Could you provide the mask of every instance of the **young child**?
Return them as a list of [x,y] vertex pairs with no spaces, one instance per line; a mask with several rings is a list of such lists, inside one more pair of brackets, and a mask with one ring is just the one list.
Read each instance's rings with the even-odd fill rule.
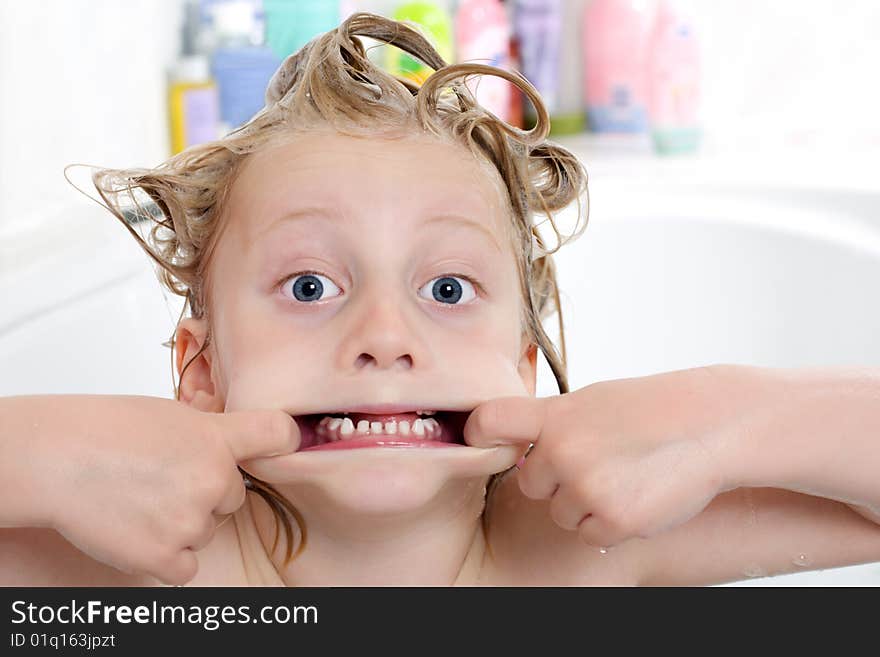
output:
[[[116,216],[125,222],[117,195],[143,189],[160,210],[148,244],[124,223],[162,270],[162,282],[185,299],[192,315],[178,321],[174,342],[179,383],[175,400],[102,396],[25,397],[2,400],[1,442],[17,464],[0,472],[9,492],[1,508],[0,575],[7,585],[612,585],[701,584],[880,560],[880,376],[870,370],[798,371],[719,365],[599,383],[568,393],[563,362],[540,323],[560,306],[550,253],[586,227],[581,221],[566,236],[552,215],[586,194],[587,173],[574,155],[547,140],[550,119],[534,87],[517,74],[478,64],[447,65],[417,29],[361,12],[286,59],[270,83],[263,112],[222,140],[190,148],[153,170],[101,171],[94,182]],[[496,74],[516,84],[537,108],[538,124],[528,133],[507,125],[478,106],[462,81],[469,74]],[[420,88],[370,64],[358,35],[393,43],[437,70]],[[538,348],[551,366],[562,394],[540,399],[534,397]],[[555,234],[555,245],[545,246],[535,215]]]

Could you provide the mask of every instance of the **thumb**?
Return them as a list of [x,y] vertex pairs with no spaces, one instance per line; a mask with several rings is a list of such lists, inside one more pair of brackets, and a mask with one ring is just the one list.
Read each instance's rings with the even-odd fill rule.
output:
[[536,442],[542,430],[546,413],[546,400],[529,396],[517,396],[493,399],[479,405],[470,413],[463,430],[464,439],[467,444],[476,447],[488,447],[511,444],[521,444],[525,445]]
[[301,438],[298,426],[295,420],[282,410],[241,410],[211,415],[221,427],[221,434],[234,455],[236,462],[257,457],[265,457],[291,453],[298,449]]

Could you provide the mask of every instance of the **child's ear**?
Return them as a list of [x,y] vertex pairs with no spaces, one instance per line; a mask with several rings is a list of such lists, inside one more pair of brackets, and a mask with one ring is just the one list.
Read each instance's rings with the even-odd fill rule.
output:
[[534,397],[536,389],[537,357],[537,345],[526,343],[523,350],[518,367],[519,373],[530,394]]
[[185,371],[179,383],[179,400],[199,410],[210,412],[224,412],[225,403],[216,392],[212,378],[211,347],[209,346],[199,353],[207,337],[207,323],[205,319],[184,318],[179,322],[175,336],[176,354],[176,367],[179,378],[185,367]]

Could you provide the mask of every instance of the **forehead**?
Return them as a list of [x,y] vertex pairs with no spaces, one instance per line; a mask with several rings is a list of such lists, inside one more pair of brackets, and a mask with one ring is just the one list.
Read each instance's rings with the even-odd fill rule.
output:
[[352,137],[335,133],[301,135],[287,139],[249,155],[234,182],[228,200],[228,210],[233,217],[247,217],[239,220],[243,239],[249,244],[281,215],[297,207],[318,204],[336,207],[341,213],[354,215],[366,209],[373,213],[392,212],[396,215],[414,217],[421,214],[456,213],[479,220],[498,234],[510,237],[510,221],[500,176],[486,163],[479,162],[462,146],[425,136],[390,139],[379,137]]

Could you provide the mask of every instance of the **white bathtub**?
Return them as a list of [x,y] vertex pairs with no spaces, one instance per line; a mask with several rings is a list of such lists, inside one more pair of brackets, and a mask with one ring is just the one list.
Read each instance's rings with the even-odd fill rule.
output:
[[[880,190],[768,183],[766,177],[729,179],[717,167],[712,175],[695,162],[659,162],[650,157],[598,152],[593,141],[568,141],[585,158],[591,173],[591,219],[583,238],[559,252],[558,262],[566,312],[571,384],[576,388],[598,380],[634,376],[713,363],[734,362],[783,367],[853,365],[880,366]],[[39,393],[110,393],[173,396],[169,350],[160,345],[171,336],[181,301],[161,291],[150,262],[115,218],[84,200],[63,220],[74,232],[28,239],[0,244],[0,298],[5,299],[0,321],[0,395]],[[745,581],[731,585],[880,585],[880,563]],[[546,368],[541,369],[538,394],[552,394],[554,386]]]

